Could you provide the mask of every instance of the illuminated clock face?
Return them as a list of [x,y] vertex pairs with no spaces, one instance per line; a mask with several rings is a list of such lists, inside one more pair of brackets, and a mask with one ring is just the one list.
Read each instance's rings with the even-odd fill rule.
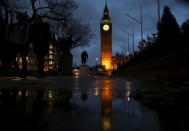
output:
[[110,25],[105,24],[103,27],[104,32],[105,31],[108,31],[110,27],[108,26]]

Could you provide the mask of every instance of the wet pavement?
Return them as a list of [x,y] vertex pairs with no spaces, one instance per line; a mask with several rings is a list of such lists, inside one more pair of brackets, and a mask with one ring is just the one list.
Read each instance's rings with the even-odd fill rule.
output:
[[66,77],[49,77],[44,79],[40,79],[33,77],[29,77],[25,80],[15,77],[11,77],[7,78],[0,78],[0,117],[1,123],[0,129],[11,130],[28,130],[35,131],[33,130],[58,131],[129,131],[164,131],[157,113],[146,108],[140,103],[133,99],[133,96],[137,90],[137,81],[133,81],[122,79],[117,79],[102,77],[90,77],[86,78]]

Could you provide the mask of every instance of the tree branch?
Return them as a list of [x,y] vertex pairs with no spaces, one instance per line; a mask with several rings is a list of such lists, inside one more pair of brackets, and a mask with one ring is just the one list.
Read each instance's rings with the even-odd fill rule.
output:
[[31,0],[32,9],[33,11],[33,15],[36,15],[37,11],[35,5],[36,0]]
[[53,20],[58,21],[66,20],[66,18],[59,18],[47,15],[43,15],[42,17],[41,15],[41,18],[45,18]]
[[53,8],[46,6],[48,7],[40,7],[35,10],[49,9],[53,9]]

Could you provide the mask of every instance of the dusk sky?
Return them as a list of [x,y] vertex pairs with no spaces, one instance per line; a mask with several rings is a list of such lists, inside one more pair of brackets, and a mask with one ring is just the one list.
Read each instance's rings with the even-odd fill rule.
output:
[[[140,18],[140,10],[139,8],[141,1],[143,5],[143,11],[144,27],[143,25],[144,33],[144,37],[145,39],[147,35],[150,35],[157,32],[156,28],[157,18],[157,0],[108,0],[108,7],[110,11],[110,15],[113,23],[113,36],[112,40],[113,40],[112,44],[113,46],[112,51],[113,49],[113,56],[116,52],[120,52],[124,50],[122,49],[123,45],[123,40],[127,40],[127,35],[122,30],[124,27],[127,31],[132,33],[132,24],[134,24],[135,38],[135,50],[138,50],[138,42],[140,39],[140,25],[129,18],[124,14],[127,13],[133,16],[138,19]],[[95,65],[96,63],[95,58],[100,58],[100,21],[102,17],[105,4],[105,0],[77,0],[78,4],[79,2],[79,7],[75,13],[75,16],[82,20],[84,22],[89,22],[94,35],[90,42],[90,46],[88,47],[84,47],[75,49],[72,51],[74,56],[74,61],[77,65],[81,65],[80,55],[83,50],[87,51],[89,55],[89,59],[88,64],[91,65]],[[162,13],[163,7],[167,5],[171,7],[171,11],[175,16],[179,24],[183,22],[187,19],[189,19],[189,4],[188,0],[160,0],[161,6],[161,15]],[[99,59],[98,64],[100,61]],[[129,40],[132,41],[132,39]]]

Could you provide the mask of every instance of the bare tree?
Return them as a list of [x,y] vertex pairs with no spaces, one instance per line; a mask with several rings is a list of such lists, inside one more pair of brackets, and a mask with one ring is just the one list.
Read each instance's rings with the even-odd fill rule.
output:
[[12,0],[1,0],[0,3],[0,14],[3,18],[4,17],[5,20],[8,25],[9,23],[12,24],[13,22],[13,17],[17,11],[21,8],[18,3],[18,1]]
[[91,36],[93,35],[91,30],[90,29],[90,24],[88,23],[84,24],[80,22],[82,21],[77,20],[73,18],[70,20],[68,20],[72,22],[65,22],[59,23],[62,25],[58,27],[59,31],[58,30],[59,37],[65,38],[71,36],[69,35],[73,35],[74,45],[73,43],[72,48],[74,48],[80,46],[84,46],[88,45],[89,41],[89,38],[93,37]]
[[72,15],[73,11],[79,6],[72,0],[52,0],[54,1],[50,0],[29,0],[31,1],[32,11],[33,11],[32,16],[34,15],[38,15],[42,17],[42,18],[46,18],[51,19],[57,21],[67,20],[65,19]]
[[[90,25],[87,23],[82,23],[81,20],[74,18],[73,14],[76,10],[78,6],[78,4],[73,0],[30,0],[32,9],[32,16],[37,15],[46,20],[51,26],[52,32],[53,30],[54,37],[59,38],[57,41],[58,45],[58,52],[59,56],[58,60],[60,71],[62,66],[63,68],[68,70],[66,64],[65,66],[65,60],[69,62],[66,62],[69,66],[68,67],[72,67],[72,56],[70,52],[71,49],[74,48],[82,46],[88,46],[89,44],[89,40],[92,36],[92,32],[90,29]],[[63,64],[62,62],[63,58],[64,60]]]
[[73,0],[29,0],[25,1],[25,3],[21,0],[0,0],[0,8],[1,6],[0,12],[1,16],[3,16],[8,24],[13,23],[16,12],[22,9],[26,11],[26,10],[31,9],[32,11],[31,16],[37,15],[44,19],[50,23],[52,30],[58,39],[58,37],[66,38],[71,34],[73,35],[74,43],[72,47],[73,48],[80,46],[84,46],[88,45],[89,41],[89,40],[92,36],[92,32],[90,29],[90,25],[87,23],[83,23],[79,20],[75,19],[73,16],[74,11],[78,8],[78,4]]
[[87,24],[83,24],[80,20],[75,19],[73,16],[74,11],[78,8],[78,4],[73,0],[30,0],[32,9],[32,16],[37,15],[38,15],[47,20],[51,25],[52,30],[55,34],[58,37],[65,38],[72,34],[73,35],[74,43],[71,47],[74,48],[80,46],[84,46],[88,45],[89,41],[89,37],[90,39],[92,35],[91,29],[90,31],[90,26],[87,22]]

